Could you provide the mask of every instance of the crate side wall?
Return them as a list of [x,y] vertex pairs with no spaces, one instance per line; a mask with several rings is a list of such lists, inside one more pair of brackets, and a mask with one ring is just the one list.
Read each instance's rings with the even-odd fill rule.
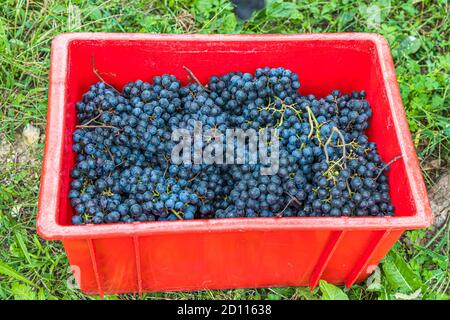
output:
[[96,274],[89,246],[88,240],[64,240],[63,242],[64,248],[68,258],[70,267],[72,271],[72,275],[68,274],[68,283],[78,286],[81,291],[90,294],[99,293],[98,276]]
[[416,212],[416,208],[409,182],[404,160],[402,158],[401,150],[397,135],[403,134],[395,129],[392,108],[404,108],[400,105],[391,106],[389,102],[382,72],[380,59],[387,57],[379,57],[377,52],[375,51],[372,57],[373,61],[371,65],[371,70],[368,74],[369,83],[366,89],[367,95],[367,99],[372,107],[373,115],[370,121],[370,126],[367,132],[369,139],[377,144],[377,150],[384,162],[388,164],[391,160],[398,159],[390,163],[387,174],[390,188],[389,192],[392,202],[395,207],[395,216],[413,216]]
[[[369,232],[347,231],[343,234],[342,239],[329,254],[329,258],[326,262],[320,260],[329,242],[333,229],[320,231],[262,232],[235,232],[200,234],[182,234],[167,236],[127,237],[96,240],[92,241],[93,246],[91,252],[87,241],[65,241],[64,243],[75,277],[79,277],[82,292],[93,294],[108,294],[130,292],[185,291],[209,289],[248,288],[292,286],[308,286],[314,271],[318,268],[324,269],[318,279],[323,279],[336,284],[346,284],[351,273],[360,263],[361,269],[354,281],[359,282],[364,281],[401,235],[402,231],[393,231],[370,251],[371,243],[378,234],[387,230],[376,230]],[[365,255],[369,249],[370,256]]]

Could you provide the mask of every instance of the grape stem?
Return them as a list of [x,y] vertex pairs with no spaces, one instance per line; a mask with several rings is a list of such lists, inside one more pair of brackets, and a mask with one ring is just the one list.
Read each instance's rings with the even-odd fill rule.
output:
[[285,193],[290,196],[292,200],[294,200],[297,204],[301,206],[302,205],[300,201],[294,196],[292,195],[288,192]]
[[343,158],[344,160],[343,165],[345,169],[346,167],[346,162],[345,164],[346,156],[346,152],[345,141],[344,137],[340,131],[336,127],[332,127],[332,132],[326,142],[324,146],[324,151],[326,159],[326,162],[329,163],[329,157],[327,148],[330,143],[331,143],[331,139],[333,135],[333,133],[337,133],[342,141]]
[[105,125],[77,125],[76,128],[110,128],[120,130],[119,128],[113,126]]
[[176,211],[172,209],[171,211],[174,215],[175,213],[175,215],[179,220],[183,220],[184,219],[180,216],[179,212]]
[[165,177],[168,169],[169,167],[169,161],[167,157],[165,155],[164,157],[166,161],[166,167],[164,172],[163,177]]
[[399,155],[395,157],[383,166],[380,170],[378,174],[374,180],[376,181],[386,168],[390,166],[393,163],[403,157],[402,153],[401,155]]
[[194,177],[187,181],[190,182],[191,182],[195,180],[195,179],[203,172],[201,171],[197,173]]
[[84,126],[88,125],[100,117],[103,113],[103,112],[99,113],[98,115],[91,119],[87,122],[83,124],[80,124]]
[[101,76],[95,66],[95,58],[93,54],[92,57],[92,68],[94,73],[97,77],[99,80],[112,89],[117,93],[120,94],[120,92],[113,86],[105,81]]
[[195,76],[191,70],[185,66],[183,66],[183,68],[189,75],[191,79],[195,81],[198,85],[202,87],[205,91],[210,92],[209,88],[208,90],[205,86],[203,86],[196,76]]
[[106,148],[107,153],[108,153],[111,158],[112,161],[114,161],[114,158],[109,148]]
[[291,198],[286,205],[282,211],[281,211],[276,214],[277,217],[282,217],[283,212],[287,209],[294,199],[292,198]]
[[311,128],[309,134],[308,133],[308,138],[311,138],[313,133],[314,127],[315,127],[314,124],[318,127],[318,123],[317,120],[314,115],[310,107],[308,106],[307,105],[306,109],[308,113],[308,117],[309,123]]

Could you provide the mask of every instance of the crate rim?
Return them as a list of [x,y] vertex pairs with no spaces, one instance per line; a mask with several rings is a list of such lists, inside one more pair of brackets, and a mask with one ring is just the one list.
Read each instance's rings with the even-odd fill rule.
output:
[[[207,232],[233,232],[283,230],[397,230],[414,229],[428,227],[432,221],[432,215],[428,197],[416,154],[414,149],[401,98],[389,45],[382,35],[371,33],[331,33],[309,34],[226,35],[220,34],[210,35],[192,34],[186,35],[131,33],[108,33],[85,32],[81,33],[64,33],[57,36],[52,41],[49,92],[46,136],[38,205],[37,231],[44,239],[53,240],[140,236],[141,235]],[[151,222],[136,222],[128,224],[92,225],[62,225],[58,223],[60,182],[59,178],[62,158],[64,127],[63,106],[66,98],[68,50],[69,44],[73,41],[112,41],[132,41],[258,41],[368,41],[374,44],[379,60],[384,84],[395,129],[399,142],[402,158],[397,161],[404,161],[408,182],[416,209],[416,214],[412,216],[374,217],[304,217],[282,218],[245,218]]]

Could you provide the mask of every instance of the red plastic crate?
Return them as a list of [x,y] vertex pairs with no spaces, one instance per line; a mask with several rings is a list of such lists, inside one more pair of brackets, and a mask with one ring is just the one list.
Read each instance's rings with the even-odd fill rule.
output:
[[[82,291],[89,294],[208,289],[283,286],[316,286],[319,279],[348,286],[367,277],[405,230],[430,226],[431,209],[406,120],[388,44],[383,37],[373,34],[246,35],[172,35],[138,34],[74,33],[60,35],[52,42],[48,118],[37,224],[38,233],[45,238],[62,241]],[[174,74],[186,84],[188,74],[181,68],[186,65],[203,83],[211,76],[233,71],[254,72],[259,66],[285,67],[299,74],[302,92],[323,96],[335,88],[345,92],[365,89],[373,111],[368,137],[377,143],[381,157],[386,162],[399,155],[403,156],[391,165],[389,180],[395,212],[395,217],[351,217],[263,218],[247,218],[73,226],[70,222],[73,211],[67,198],[70,184],[69,171],[74,162],[74,154],[71,150],[72,135],[75,125],[75,104],[90,85],[99,80],[93,72],[92,60],[105,81],[120,89],[128,81],[139,79],[150,81],[153,76],[165,73]]]

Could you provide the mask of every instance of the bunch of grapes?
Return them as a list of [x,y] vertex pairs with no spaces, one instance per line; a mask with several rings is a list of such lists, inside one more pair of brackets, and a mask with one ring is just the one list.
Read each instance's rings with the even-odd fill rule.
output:
[[[206,86],[196,82],[183,86],[174,75],[155,76],[150,84],[140,80],[126,84],[121,92],[102,82],[92,85],[76,106],[78,125],[73,134],[73,150],[76,154],[69,196],[74,212],[72,224],[160,221],[166,220],[247,217],[364,216],[393,215],[386,172],[390,169],[379,156],[375,143],[370,142],[365,134],[372,112],[364,91],[342,94],[336,89],[324,98],[299,94],[300,82],[297,74],[283,68],[266,68],[257,69],[255,73],[232,72],[221,76],[212,76]],[[279,169],[271,175],[262,174],[263,163],[245,163],[240,164],[172,163],[171,153],[175,145],[171,134],[178,129],[185,129],[192,133],[196,124],[201,123],[204,132],[213,130],[224,135],[227,129],[239,128],[245,130],[277,129],[279,146]]]

